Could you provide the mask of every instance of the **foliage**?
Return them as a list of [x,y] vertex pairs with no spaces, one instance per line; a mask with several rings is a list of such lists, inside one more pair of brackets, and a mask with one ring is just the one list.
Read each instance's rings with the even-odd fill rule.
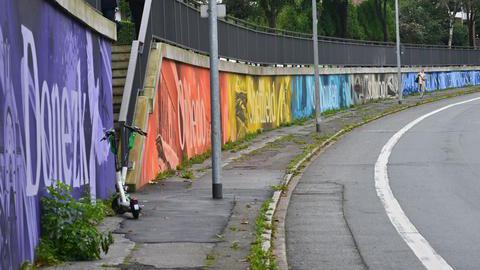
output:
[[310,1],[298,0],[293,0],[288,4],[284,6],[278,15],[277,22],[277,28],[298,32],[308,33],[312,33],[312,24],[311,15],[312,11]]
[[448,40],[448,14],[443,6],[431,4],[433,3],[428,0],[405,0],[401,2],[400,34],[402,42],[409,43],[436,44],[447,44]]
[[38,265],[47,265],[57,263],[61,261],[82,260],[91,260],[100,258],[101,251],[108,252],[109,245],[113,243],[113,239],[111,233],[102,233],[98,231],[96,227],[103,219],[107,212],[106,206],[101,202],[93,203],[88,194],[77,201],[71,195],[72,191],[71,187],[58,181],[56,184],[47,188],[48,194],[41,199],[42,210],[41,217],[41,227],[42,231],[40,244],[37,249],[37,256],[36,261]]
[[128,21],[122,21],[117,24],[118,25],[117,29],[118,29],[117,35],[117,39],[116,43],[120,45],[126,44],[130,45],[135,38],[135,27],[133,23]]
[[[350,0],[317,0],[318,28],[319,35],[351,38],[356,39],[384,41],[384,29],[386,26],[388,41],[395,41],[395,13],[393,0],[365,0],[355,4]],[[450,17],[448,10],[458,10],[459,2],[465,6],[468,4],[473,17],[477,18],[476,14],[480,8],[480,0],[400,0],[400,16],[401,38],[403,43],[417,43],[446,45],[449,39]],[[247,21],[265,26],[273,26],[290,31],[312,33],[312,19],[311,0],[225,0],[228,14]],[[465,27],[461,21],[456,21],[453,28],[453,45],[463,45],[468,44],[468,32],[473,31],[467,22]],[[480,31],[480,26],[476,23],[475,27]]]
[[131,21],[131,13],[128,1],[126,0],[120,0],[119,2],[119,6],[122,18],[122,21]]
[[468,46],[468,30],[467,26],[459,22],[458,22],[454,24],[453,37],[452,42],[453,40],[453,45],[458,46]]

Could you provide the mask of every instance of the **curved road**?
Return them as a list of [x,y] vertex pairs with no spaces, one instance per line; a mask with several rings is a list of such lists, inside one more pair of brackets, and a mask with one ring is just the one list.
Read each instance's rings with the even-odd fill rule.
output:
[[[392,136],[412,121],[428,113],[448,105],[478,97],[474,94],[420,106],[386,117],[354,130],[322,153],[307,169],[292,195],[287,214],[286,227],[287,256],[290,269],[397,269],[404,270],[427,269],[392,224],[375,188],[375,165],[382,149]],[[446,263],[444,269],[480,269],[480,99],[471,102],[448,108],[425,119],[407,131],[393,148],[388,163],[388,176],[392,192],[405,214],[421,235]],[[408,237],[411,232],[407,231],[403,233]]]

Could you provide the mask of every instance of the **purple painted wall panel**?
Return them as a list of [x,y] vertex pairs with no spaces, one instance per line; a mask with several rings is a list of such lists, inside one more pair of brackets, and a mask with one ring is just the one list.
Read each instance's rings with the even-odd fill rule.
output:
[[40,232],[40,211],[39,198],[53,181],[60,180],[72,186],[76,195],[88,190],[94,197],[106,197],[114,186],[114,163],[107,144],[100,141],[104,129],[113,127],[111,59],[111,45],[108,40],[89,30],[75,19],[70,17],[48,0],[0,0],[0,269],[16,269],[24,260],[32,260]]

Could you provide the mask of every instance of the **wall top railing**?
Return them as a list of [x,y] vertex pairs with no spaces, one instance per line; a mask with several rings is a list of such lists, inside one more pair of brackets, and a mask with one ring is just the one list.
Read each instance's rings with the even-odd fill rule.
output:
[[[312,39],[312,33],[299,32],[277,28],[273,28],[266,26],[260,25],[244,20],[227,15],[225,18],[220,18],[220,20],[242,27],[246,28],[250,30],[274,34],[284,36],[294,37],[297,38]],[[369,40],[364,40],[326,36],[318,35],[319,40],[328,41],[336,41],[344,43],[367,44],[374,45],[378,45],[395,46],[395,42],[389,42]],[[402,43],[403,46],[425,48],[450,48],[446,45],[422,44],[406,43]],[[187,6],[198,11],[199,11],[201,3],[197,1],[193,0],[176,0]],[[452,49],[463,49],[474,50],[474,48],[469,46],[452,46]]]

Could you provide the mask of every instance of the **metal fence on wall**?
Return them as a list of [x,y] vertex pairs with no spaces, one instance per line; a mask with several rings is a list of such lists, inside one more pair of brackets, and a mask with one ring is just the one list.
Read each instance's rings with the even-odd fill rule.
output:
[[[261,27],[255,27],[242,21],[231,19],[219,20],[218,30],[219,44],[219,55],[224,58],[263,64],[311,64],[313,60],[313,49],[310,35]],[[151,21],[152,27],[152,33],[156,38],[165,42],[203,53],[208,53],[208,23],[206,19],[201,18],[197,8],[182,1],[174,0],[153,0]],[[319,42],[319,63],[323,65],[354,66],[396,66],[395,47],[393,43],[363,41],[326,37],[320,37]],[[480,51],[467,48],[457,48],[451,49],[440,46],[403,45],[402,65],[411,66],[420,66],[471,65],[480,64]]]

